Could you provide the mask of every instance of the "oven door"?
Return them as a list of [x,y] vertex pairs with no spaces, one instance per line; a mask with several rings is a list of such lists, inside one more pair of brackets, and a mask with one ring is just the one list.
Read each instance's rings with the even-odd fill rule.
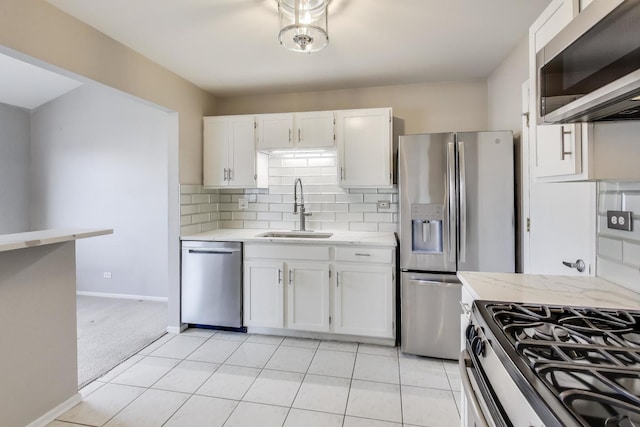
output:
[[463,396],[462,427],[492,427],[511,426],[509,422],[504,420],[502,416],[495,417],[491,412],[497,412],[488,408],[495,405],[494,398],[488,390],[481,386],[485,384],[485,380],[481,379],[479,370],[475,368],[472,360],[467,350],[462,350],[459,360],[459,367],[463,388]]

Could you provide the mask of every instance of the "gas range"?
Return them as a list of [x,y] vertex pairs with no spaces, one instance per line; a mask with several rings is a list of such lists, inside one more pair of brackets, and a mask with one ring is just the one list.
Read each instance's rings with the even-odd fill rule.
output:
[[[466,332],[467,350],[475,370],[476,382],[489,402],[484,405],[495,425],[526,425],[565,426],[640,426],[640,311],[481,301],[475,301],[473,309],[471,323]],[[514,413],[521,404],[513,395],[519,393],[538,417],[527,415],[526,420],[515,421],[521,414]],[[512,387],[509,393],[500,390],[505,377],[499,369],[504,369],[517,386],[517,391]]]

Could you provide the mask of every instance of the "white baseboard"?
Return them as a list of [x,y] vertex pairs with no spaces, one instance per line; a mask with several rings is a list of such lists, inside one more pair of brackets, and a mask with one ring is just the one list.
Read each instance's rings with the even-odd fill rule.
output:
[[81,395],[77,392],[76,394],[59,405],[46,413],[26,426],[27,427],[43,427],[55,420],[59,416],[63,414],[69,410],[82,401]]
[[121,294],[105,293],[97,292],[77,291],[76,294],[82,296],[89,296],[109,298],[122,299],[140,300],[162,302],[167,302],[169,298],[165,297],[143,296],[137,295]]
[[179,326],[171,326],[167,327],[167,332],[169,333],[178,334],[187,329],[188,326],[189,325],[184,323]]

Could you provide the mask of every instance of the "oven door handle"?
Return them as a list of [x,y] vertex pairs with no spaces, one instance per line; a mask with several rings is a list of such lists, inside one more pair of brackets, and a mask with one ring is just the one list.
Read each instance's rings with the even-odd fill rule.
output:
[[472,362],[467,350],[466,349],[461,352],[459,360],[459,368],[463,385],[463,391],[465,394],[473,412],[473,418],[478,421],[477,427],[487,427],[489,426],[480,407],[477,397],[468,375],[467,368],[472,368]]

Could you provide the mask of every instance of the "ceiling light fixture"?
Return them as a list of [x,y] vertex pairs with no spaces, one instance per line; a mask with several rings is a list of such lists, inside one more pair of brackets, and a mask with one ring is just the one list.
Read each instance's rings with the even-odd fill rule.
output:
[[280,24],[279,40],[281,45],[292,51],[308,53],[319,51],[327,45],[329,41],[328,32],[328,0],[278,0],[278,8]]

